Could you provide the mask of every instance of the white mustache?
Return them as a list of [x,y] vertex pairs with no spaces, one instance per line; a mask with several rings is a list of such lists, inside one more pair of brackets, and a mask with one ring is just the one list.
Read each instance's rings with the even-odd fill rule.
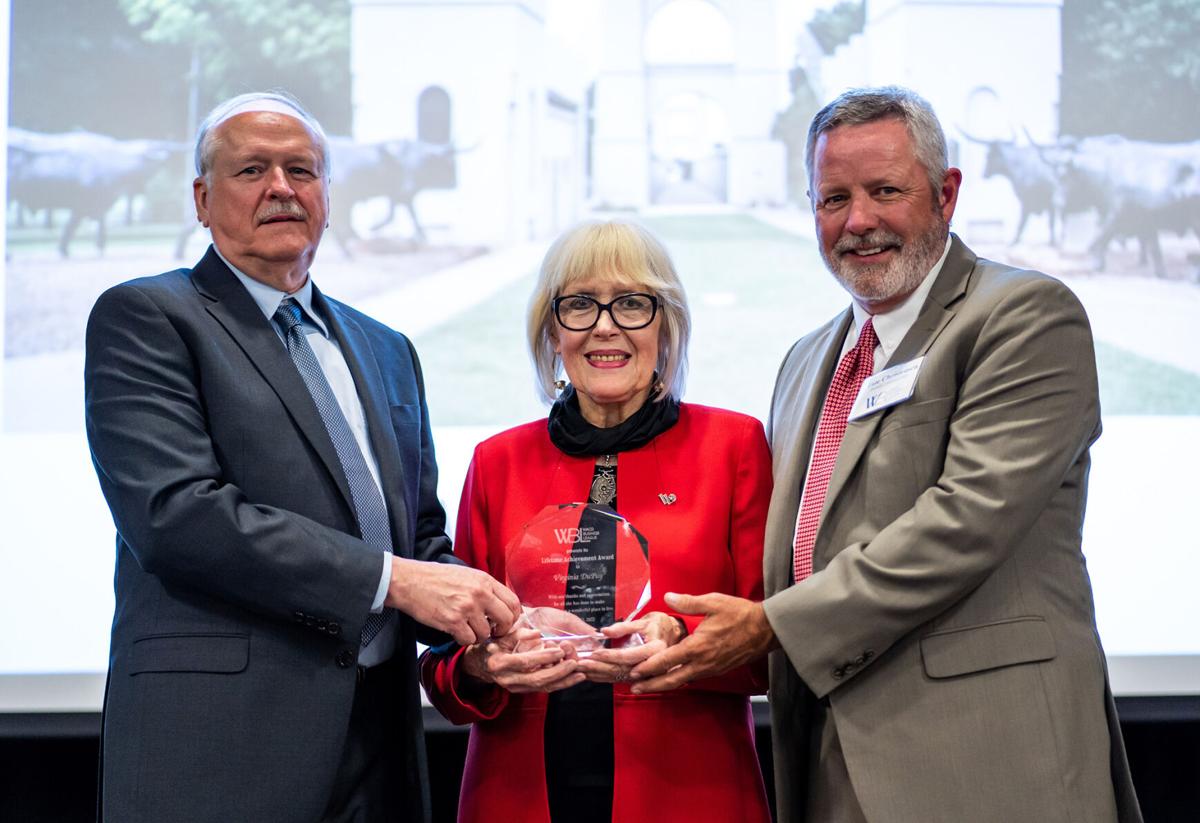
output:
[[297,203],[293,201],[277,201],[271,203],[256,216],[260,223],[280,215],[292,217],[302,221],[307,221],[308,217],[308,213]]
[[895,246],[896,247],[903,247],[903,237],[884,229],[877,229],[865,235],[859,236],[847,235],[838,240],[832,250],[836,253],[844,253],[854,251]]

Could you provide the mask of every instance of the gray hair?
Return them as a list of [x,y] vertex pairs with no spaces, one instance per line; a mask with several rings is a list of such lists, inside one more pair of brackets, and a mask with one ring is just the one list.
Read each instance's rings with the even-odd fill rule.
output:
[[933,192],[939,192],[948,167],[948,156],[944,132],[930,104],[925,99],[908,89],[896,86],[872,87],[847,90],[825,106],[814,116],[808,132],[806,151],[806,168],[810,192],[812,187],[815,146],[820,136],[840,126],[865,124],[887,119],[895,119],[904,123],[914,147],[916,158],[926,170]]
[[[216,133],[216,127],[234,115],[253,111],[273,111],[288,114],[301,121],[315,135],[321,154],[323,175],[328,181],[331,171],[329,142],[323,127],[300,103],[296,98],[285,92],[252,92],[236,96],[220,103],[211,110],[201,123],[195,141],[194,160],[197,176],[207,178],[216,150],[221,142]],[[254,104],[259,104],[262,108],[256,108]]]
[[592,277],[629,282],[658,296],[661,316],[657,369],[659,382],[654,389],[653,400],[659,401],[668,396],[678,400],[682,395],[686,377],[691,320],[685,292],[667,251],[660,241],[644,227],[631,222],[615,220],[604,222],[586,222],[567,231],[552,244],[544,258],[528,310],[527,334],[539,395],[548,402],[555,400],[555,385],[562,361],[554,350],[554,337],[557,324],[552,305],[554,298],[568,292],[573,283]]

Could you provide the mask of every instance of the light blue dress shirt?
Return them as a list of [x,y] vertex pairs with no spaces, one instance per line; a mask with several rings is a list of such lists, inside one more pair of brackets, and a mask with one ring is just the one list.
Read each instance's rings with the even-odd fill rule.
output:
[[[324,321],[314,312],[312,304],[313,282],[310,275],[301,289],[291,295],[252,278],[230,263],[214,245],[217,254],[244,286],[286,347],[286,338],[272,319],[282,300],[290,295],[302,309],[302,327],[325,376],[352,431],[386,508],[377,460],[370,443],[364,411],[348,366],[335,338],[330,334]],[[367,647],[360,651],[359,665],[371,666],[389,658],[395,648],[395,623],[390,621]],[[382,610],[391,576],[392,555],[383,553],[381,578],[371,609],[374,614]]]

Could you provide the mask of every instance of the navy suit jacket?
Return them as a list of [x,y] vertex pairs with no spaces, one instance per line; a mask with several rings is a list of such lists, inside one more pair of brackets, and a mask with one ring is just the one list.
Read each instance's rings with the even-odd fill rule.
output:
[[[345,739],[355,688],[359,636],[381,579],[382,557],[360,539],[344,474],[315,404],[277,334],[246,290],[211,248],[197,266],[123,283],[100,296],[88,322],[85,375],[87,433],[95,466],[117,529],[114,615],[102,742],[101,817],[119,821],[297,821],[317,819],[324,809]],[[406,337],[314,290],[314,302],[342,349],[363,406],[389,512],[395,553],[420,560],[454,562],[436,494],[436,469],[419,363]],[[414,640],[419,627],[401,613],[395,655],[382,665],[397,667],[401,685],[387,733],[403,754],[395,782],[413,820],[429,817]],[[444,639],[420,626],[427,643]]]

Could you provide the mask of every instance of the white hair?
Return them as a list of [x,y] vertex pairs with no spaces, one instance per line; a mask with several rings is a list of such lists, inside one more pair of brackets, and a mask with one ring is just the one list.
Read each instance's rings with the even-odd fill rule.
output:
[[273,112],[293,117],[301,121],[315,136],[321,153],[323,177],[329,179],[331,172],[329,143],[323,127],[295,98],[284,92],[251,92],[233,97],[215,106],[202,121],[197,134],[194,151],[194,159],[197,176],[207,178],[220,139],[216,133],[217,127],[232,117],[249,112]]

